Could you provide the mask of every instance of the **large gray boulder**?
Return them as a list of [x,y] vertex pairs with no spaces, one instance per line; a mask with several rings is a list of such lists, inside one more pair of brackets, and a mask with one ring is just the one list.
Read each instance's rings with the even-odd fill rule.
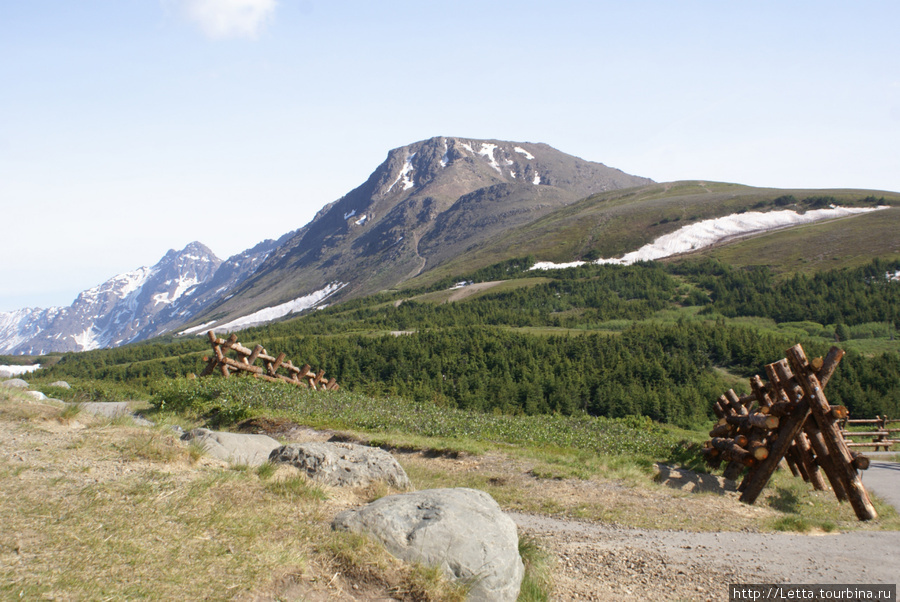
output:
[[68,382],[64,381],[56,381],[54,382],[49,384],[48,386],[53,387],[55,387],[67,389],[71,389],[71,387]]
[[202,428],[197,428],[190,431],[181,436],[182,441],[195,441],[202,445],[206,454],[235,464],[245,464],[249,466],[259,466],[268,461],[270,453],[282,444],[278,441],[265,435],[257,434],[244,434],[214,431]]
[[383,497],[364,507],[345,511],[337,515],[332,524],[334,529],[368,534],[381,542],[391,554],[406,561],[440,567],[448,578],[469,586],[469,599],[474,601],[511,602],[517,599],[525,569],[518,551],[518,538],[516,525],[486,492],[471,489],[458,488],[429,490]]
[[403,469],[390,453],[378,448],[343,442],[310,442],[306,443],[285,445],[273,451],[269,457],[270,462],[290,464],[304,471],[313,480],[323,484],[340,487],[350,487],[365,486],[376,481],[382,481],[397,489],[408,489],[410,485],[409,479]]

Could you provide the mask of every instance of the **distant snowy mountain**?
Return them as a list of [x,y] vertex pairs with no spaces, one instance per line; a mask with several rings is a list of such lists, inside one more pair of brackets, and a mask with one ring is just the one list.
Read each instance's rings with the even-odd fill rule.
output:
[[70,306],[45,309],[27,308],[11,312],[0,312],[0,353],[38,355],[50,352],[78,351],[117,346],[165,333],[179,326],[246,279],[278,245],[277,241],[268,240],[223,262],[208,248],[195,241],[180,251],[171,250],[155,265],[118,275],[95,287],[82,292]]

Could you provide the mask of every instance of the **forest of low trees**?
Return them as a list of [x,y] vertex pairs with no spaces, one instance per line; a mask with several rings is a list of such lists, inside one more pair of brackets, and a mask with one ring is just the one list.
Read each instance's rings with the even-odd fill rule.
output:
[[[877,322],[892,334],[900,317],[900,282],[888,278],[900,269],[900,262],[876,261],[862,268],[780,278],[764,269],[741,270],[710,261],[668,265],[594,266],[538,273],[527,271],[527,260],[515,260],[469,275],[468,281],[543,277],[540,281],[456,303],[408,300],[409,294],[383,294],[309,313],[305,316],[243,331],[239,340],[282,352],[295,361],[323,369],[346,388],[374,395],[400,395],[421,402],[499,413],[586,413],[613,417],[640,415],[682,426],[696,426],[709,419],[712,402],[728,387],[722,371],[742,377],[763,372],[764,365],[783,357],[785,348],[800,341],[811,356],[825,354],[830,343],[822,340],[798,341],[729,322],[728,317],[755,316],[782,322],[813,321],[840,339],[841,330]],[[209,352],[205,339],[180,339],[174,342],[155,342],[67,355],[49,371],[55,374],[149,383],[202,370],[202,355]],[[846,405],[855,416],[900,415],[900,354],[892,351],[872,356],[849,352],[829,387],[829,401]],[[651,319],[657,311],[702,305],[701,319],[659,321]],[[389,331],[412,332],[401,336],[389,335]]]

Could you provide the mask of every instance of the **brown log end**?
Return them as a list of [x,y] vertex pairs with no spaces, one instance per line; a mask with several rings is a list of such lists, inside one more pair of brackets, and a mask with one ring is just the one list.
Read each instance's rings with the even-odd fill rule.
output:
[[841,420],[845,419],[849,417],[849,410],[844,406],[832,406],[830,411],[831,417],[837,420]]
[[867,470],[870,465],[870,461],[868,457],[859,453],[851,452],[852,462],[853,467],[858,470]]

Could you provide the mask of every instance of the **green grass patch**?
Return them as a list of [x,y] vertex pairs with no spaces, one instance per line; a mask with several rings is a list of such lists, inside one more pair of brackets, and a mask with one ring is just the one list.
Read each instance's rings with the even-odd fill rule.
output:
[[[291,386],[240,378],[210,379],[178,379],[151,402],[158,409],[185,413],[194,417],[204,417],[217,426],[227,426],[256,415],[277,413],[298,423],[317,428],[352,430],[369,434],[380,443],[417,441],[419,446],[478,451],[480,445],[508,444],[532,448],[549,447],[580,450],[611,456],[631,455],[667,462],[685,448],[684,431],[661,425],[645,418],[632,417],[613,419],[583,415],[517,416],[487,414],[412,402],[401,398],[379,399],[350,392],[314,392]],[[399,433],[417,433],[416,437],[396,435]]]

